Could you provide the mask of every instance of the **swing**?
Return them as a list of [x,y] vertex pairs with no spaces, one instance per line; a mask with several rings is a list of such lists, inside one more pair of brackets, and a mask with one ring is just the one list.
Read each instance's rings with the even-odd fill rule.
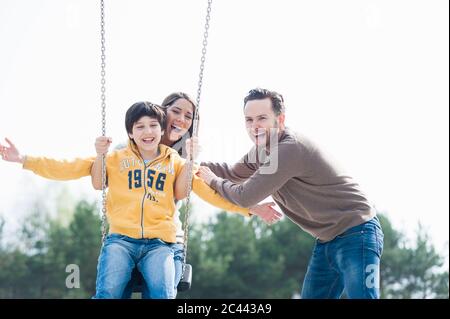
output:
[[[184,249],[184,253],[182,275],[177,287],[178,292],[186,291],[190,289],[192,280],[192,266],[186,263],[187,256],[188,240],[190,206],[190,195],[192,190],[193,166],[194,162],[191,156],[184,165],[188,165],[188,195],[186,199],[186,210],[184,218],[184,225],[183,229],[184,233],[183,241]],[[199,112],[201,92],[203,81],[203,74],[206,55],[207,44],[210,16],[212,0],[208,0],[202,46],[202,54],[200,64],[200,68],[197,91],[196,106],[194,113],[193,126],[193,137],[198,137],[198,132]],[[102,123],[102,136],[106,136],[106,120],[105,71],[105,33],[104,10],[104,0],[100,0],[101,12],[101,101]],[[107,231],[106,208],[106,172],[105,153],[102,157],[102,212],[101,221],[102,241],[106,239]],[[144,281],[141,273],[135,268],[130,279],[133,281],[133,292],[143,292]]]

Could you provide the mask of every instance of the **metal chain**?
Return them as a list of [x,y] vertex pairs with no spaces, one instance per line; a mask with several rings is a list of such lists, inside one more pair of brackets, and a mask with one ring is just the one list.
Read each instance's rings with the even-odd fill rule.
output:
[[[199,119],[199,115],[201,92],[203,81],[203,76],[204,68],[206,57],[207,49],[207,45],[211,8],[212,0],[208,0],[207,12],[203,37],[201,62],[200,65],[200,70],[198,84],[196,103],[196,107],[193,124],[193,137],[197,137]],[[193,168],[194,162],[192,158],[192,150],[190,151],[191,156],[187,159],[188,170],[188,195],[186,201],[186,208],[184,222],[184,252],[183,271],[184,275],[184,265],[186,264],[188,243],[189,222],[190,206],[190,196],[192,188]]]
[[[104,0],[100,0],[101,18],[101,105],[102,127],[102,136],[106,136],[106,114],[105,75],[106,75],[105,70],[106,65],[105,62],[106,58],[105,53],[105,32],[104,9]],[[105,238],[107,233],[106,206],[106,162],[105,153],[102,156],[102,213],[101,220],[102,242]]]

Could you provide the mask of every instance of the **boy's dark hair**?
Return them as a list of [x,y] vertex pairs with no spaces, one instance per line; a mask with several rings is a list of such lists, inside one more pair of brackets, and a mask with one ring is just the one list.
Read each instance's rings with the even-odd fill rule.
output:
[[[177,100],[182,99],[184,99],[191,103],[194,111],[193,118],[195,118],[195,113],[197,109],[196,104],[192,98],[187,94],[183,92],[174,92],[169,95],[164,99],[162,103],[162,106],[166,111],[167,114],[167,108],[174,104]],[[187,134],[189,133],[188,137],[192,137],[193,133],[193,125],[191,125],[189,129]]]
[[274,112],[277,116],[285,112],[284,101],[283,96],[280,94],[274,91],[272,91],[265,89],[260,88],[256,88],[249,91],[248,95],[244,98],[244,107],[246,106],[245,105],[248,101],[265,99],[266,98],[270,98],[270,99],[272,103],[272,108]]
[[125,126],[128,134],[132,134],[133,125],[143,116],[148,116],[157,120],[160,125],[163,131],[165,127],[166,116],[164,110],[159,106],[155,104],[148,102],[136,102],[127,110],[125,118]]

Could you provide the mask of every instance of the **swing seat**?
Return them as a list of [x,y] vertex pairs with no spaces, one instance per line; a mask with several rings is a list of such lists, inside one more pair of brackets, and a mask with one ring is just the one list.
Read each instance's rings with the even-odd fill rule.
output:
[[183,275],[180,281],[177,286],[177,291],[180,292],[186,291],[190,289],[192,280],[192,266],[189,264],[185,264]]
[[[184,271],[183,275],[177,287],[177,291],[180,292],[186,291],[190,289],[192,280],[192,266],[189,264],[185,264]],[[144,281],[142,275],[136,267],[133,271],[132,275],[133,287],[132,289],[133,293],[142,293],[143,291]]]

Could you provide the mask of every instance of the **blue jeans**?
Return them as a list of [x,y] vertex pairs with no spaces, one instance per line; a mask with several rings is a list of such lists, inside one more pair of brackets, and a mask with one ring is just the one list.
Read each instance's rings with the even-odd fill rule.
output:
[[174,263],[173,244],[167,243],[159,239],[136,239],[118,234],[110,234],[106,238],[103,244],[99,258],[97,268],[96,293],[95,298],[107,298],[114,299],[122,298],[125,289],[131,278],[131,274],[136,266],[144,278],[146,294],[144,297],[158,299],[171,299],[175,298],[174,285],[175,270]]
[[[184,245],[181,243],[171,244],[173,250],[174,256],[175,277],[174,278],[174,291],[176,297],[178,283],[180,282],[183,270],[184,250]],[[138,279],[139,274],[133,273],[131,279],[127,285],[122,296],[122,299],[129,299],[131,296],[133,291],[133,287],[138,284]],[[142,293],[142,298],[146,299],[149,298],[147,289],[144,286]]]
[[304,280],[301,298],[310,299],[340,298],[344,290],[347,297],[353,299],[376,299],[380,297],[380,291],[379,287],[380,277],[379,273],[380,267],[380,260],[383,248],[383,233],[378,218],[374,217],[373,219],[360,225],[352,227],[329,242],[324,242],[316,241]]
[[175,293],[179,282],[180,282],[182,275],[183,271],[184,251],[184,245],[181,243],[177,243],[173,245],[174,255],[175,275],[175,282],[174,280],[175,287]]

